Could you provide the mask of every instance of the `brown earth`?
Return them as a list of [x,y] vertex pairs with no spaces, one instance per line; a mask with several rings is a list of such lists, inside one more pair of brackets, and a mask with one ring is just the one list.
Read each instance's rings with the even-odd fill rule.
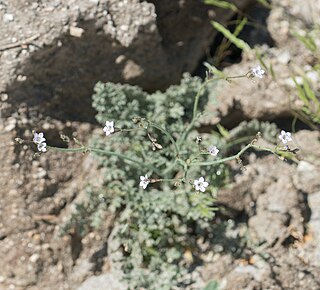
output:
[[[94,84],[98,81],[126,82],[140,85],[146,90],[162,89],[173,83],[177,83],[184,71],[193,72],[210,47],[216,34],[208,20],[213,17],[222,22],[230,20],[232,13],[206,7],[195,0],[173,1],[104,0],[76,1],[0,1],[0,98],[1,159],[0,189],[0,289],[123,289],[117,273],[113,269],[106,250],[106,235],[112,226],[112,216],[106,216],[106,221],[101,230],[89,234],[81,240],[76,233],[60,237],[60,227],[69,217],[75,203],[85,197],[85,186],[94,180],[99,185],[100,170],[92,156],[52,152],[36,157],[28,144],[20,145],[13,141],[15,137],[31,140],[33,130],[44,131],[50,145],[65,146],[59,137],[60,132],[86,142],[96,129],[90,98]],[[231,188],[220,190],[217,201],[226,208],[226,219],[230,221],[226,233],[227,239],[216,237],[216,248],[204,247],[204,265],[195,270],[200,287],[212,279],[218,280],[223,289],[319,289],[320,234],[319,230],[320,186],[320,136],[318,131],[301,130],[294,135],[294,141],[300,149],[298,163],[286,163],[271,156],[258,157],[253,153],[246,159],[249,163],[245,172],[237,174]],[[318,20],[319,1],[305,1],[302,10],[296,1],[272,1],[276,6],[267,14],[266,27],[275,47],[264,45],[258,47],[273,66],[278,80],[274,81],[269,77],[256,83],[248,82],[222,84],[217,94],[219,114],[208,122],[214,125],[218,120],[230,128],[242,121],[255,119],[280,121],[291,116],[291,106],[295,99],[294,91],[288,80],[294,69],[293,64],[301,67],[315,60],[291,34],[290,28],[300,29]],[[228,74],[244,73],[258,61],[251,55],[243,55],[242,62],[225,69]],[[243,250],[247,259],[240,259],[233,254],[234,248]],[[247,36],[247,41],[258,38],[255,30]],[[235,1],[244,9],[251,1]],[[245,246],[241,244],[244,238],[248,240]]]

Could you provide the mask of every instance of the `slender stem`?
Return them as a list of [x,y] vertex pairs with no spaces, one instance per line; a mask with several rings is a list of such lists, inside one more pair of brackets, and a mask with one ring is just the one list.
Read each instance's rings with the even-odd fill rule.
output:
[[207,85],[209,83],[213,81],[221,79],[221,77],[219,77],[217,78],[207,79],[201,86],[199,90],[194,99],[193,112],[191,123],[197,118],[197,114],[199,102],[200,96],[203,90]]
[[221,79],[221,77],[217,77],[219,78],[214,78],[206,80],[201,86],[196,95],[195,98],[193,110],[193,115],[192,119],[190,123],[179,139],[178,142],[178,146],[180,147],[181,145],[186,139],[189,133],[192,129],[194,126],[195,122],[197,118],[197,114],[199,101],[201,94],[203,90],[209,82]]
[[89,148],[84,146],[76,148],[65,148],[50,146],[47,145],[47,148],[52,149],[56,151],[69,152],[84,152],[84,153],[89,151]]
[[215,81],[219,80],[224,79],[227,81],[230,79],[233,79],[247,77],[247,74],[243,75],[233,76],[222,78],[224,77],[220,77],[208,79],[204,82],[203,83],[200,88],[196,95],[194,104],[193,113],[193,118],[191,122],[191,124],[193,120],[196,119],[197,115],[199,99],[203,89],[207,86],[207,84],[213,81]]
[[134,128],[128,129],[116,128],[116,132],[115,133],[125,132],[129,132],[141,130],[145,130],[145,128]]
[[[254,139],[254,136],[247,136],[239,138],[234,141],[229,143],[224,146],[225,149],[229,148],[237,144],[241,143],[245,141],[252,140],[253,137]],[[212,155],[209,152],[204,150],[205,151],[201,151],[196,154],[191,158],[192,157],[188,158],[192,161],[189,162],[191,163],[195,160],[200,156],[205,155]]]
[[202,84],[200,88],[195,97],[194,105],[193,110],[193,116],[191,121],[189,125],[183,133],[181,137],[178,142],[178,146],[180,147],[181,143],[186,139],[189,133],[192,129],[194,126],[195,122],[197,118],[197,114],[199,101],[201,94],[203,90],[207,85],[209,83],[212,81],[215,81],[223,79],[227,81],[231,80],[229,79],[243,78],[248,76],[248,73],[247,73],[243,75],[224,77],[220,77],[208,79]]
[[222,159],[210,161],[202,162],[195,162],[190,165],[195,166],[202,166],[213,165],[223,163],[227,161],[233,160],[239,158],[240,158],[241,155],[248,150],[248,149],[253,148],[258,151],[265,151],[270,152],[278,157],[279,157],[275,151],[269,148],[255,145],[251,144],[248,144],[240,151],[236,154]]
[[148,120],[147,119],[148,124],[152,127],[156,128],[162,132],[169,138],[171,142],[174,146],[175,151],[175,155],[176,157],[179,156],[179,150],[176,142],[172,136],[167,130],[156,124]]
[[127,161],[129,161],[135,166],[141,168],[139,167],[147,168],[152,171],[158,173],[156,174],[161,175],[161,173],[158,169],[151,165],[132,158],[122,154],[102,149],[95,148],[83,146],[78,148],[63,148],[50,146],[46,146],[49,148],[57,151],[70,152],[93,152],[103,154],[110,156],[115,156]]
[[150,183],[163,182],[174,182],[178,181],[183,182],[184,180],[184,178],[173,179],[169,179],[163,178],[165,179],[150,179]]
[[226,77],[225,80],[227,81],[231,79],[243,78],[248,76],[248,72],[247,74],[243,75],[234,76]]
[[254,137],[255,139],[255,135],[251,135],[253,136],[246,136],[240,137],[229,142],[223,147],[226,149],[232,147],[235,145],[240,144],[244,142],[247,142],[253,139]]

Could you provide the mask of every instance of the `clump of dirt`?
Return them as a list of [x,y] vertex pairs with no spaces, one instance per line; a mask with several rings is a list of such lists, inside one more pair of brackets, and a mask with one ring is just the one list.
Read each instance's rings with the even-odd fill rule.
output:
[[[164,89],[174,83],[178,83],[184,71],[192,72],[216,33],[207,19],[210,7],[193,0],[183,1],[164,1],[156,5],[146,2],[121,0],[87,1],[76,3],[69,1],[51,1],[44,3],[21,4],[18,0],[1,6],[3,21],[0,31],[4,38],[0,45],[1,57],[1,72],[4,77],[0,82],[0,92],[6,93],[9,97],[6,101],[14,107],[18,103],[24,102],[29,107],[35,107],[47,116],[62,120],[72,120],[94,122],[94,113],[91,106],[92,87],[99,81],[125,82],[138,85],[149,91]],[[223,22],[229,18],[228,14],[216,15],[217,20]],[[168,7],[172,16],[163,20],[161,15],[167,15]],[[6,21],[5,15],[12,15],[11,21]],[[175,24],[173,30],[171,22],[174,18]],[[243,1],[243,6],[249,1]]]

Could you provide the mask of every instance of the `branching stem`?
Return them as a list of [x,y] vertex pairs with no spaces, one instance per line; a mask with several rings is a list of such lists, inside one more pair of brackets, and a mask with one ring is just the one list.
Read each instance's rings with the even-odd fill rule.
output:
[[144,168],[151,170],[159,175],[161,175],[161,173],[158,169],[151,165],[132,158],[127,156],[123,154],[118,153],[102,149],[84,146],[76,148],[64,148],[49,146],[46,147],[57,151],[70,152],[82,152],[84,153],[89,152],[93,152],[109,156],[115,156],[127,161],[131,162],[132,165],[139,168],[143,167]]
[[275,151],[269,148],[251,144],[248,144],[241,150],[236,154],[228,157],[216,160],[211,161],[199,162],[193,162],[189,165],[194,166],[203,166],[214,165],[222,163],[236,159],[241,157],[248,149],[252,148],[258,151],[265,151],[270,152],[278,157],[279,157]]

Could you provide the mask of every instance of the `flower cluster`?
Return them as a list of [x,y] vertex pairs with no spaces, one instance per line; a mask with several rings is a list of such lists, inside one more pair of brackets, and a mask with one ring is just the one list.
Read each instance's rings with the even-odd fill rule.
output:
[[216,146],[211,146],[208,148],[208,152],[213,156],[216,156],[218,154],[219,150]]
[[[205,181],[204,177],[200,177],[199,179],[195,179],[193,183],[195,190],[198,191],[205,192],[205,191],[209,184],[207,181]],[[146,189],[150,182],[150,180],[147,175],[143,176],[140,176],[140,181],[139,186],[143,188],[144,189]]]
[[112,132],[113,134],[115,130],[114,129],[114,121],[106,121],[105,126],[103,129],[104,133],[105,131],[106,136],[108,136],[112,134]]
[[265,71],[259,66],[252,68],[251,71],[250,71],[253,77],[257,77],[262,79],[264,74],[265,74]]
[[147,175],[143,176],[140,176],[140,182],[139,186],[143,188],[143,189],[147,189],[146,188],[150,182],[150,180],[149,180]]
[[194,186],[197,191],[205,192],[206,188],[207,186],[208,188],[209,183],[205,181],[204,177],[200,177],[199,179],[194,180]]
[[42,132],[38,133],[35,132],[34,135],[33,142],[37,145],[38,151],[42,152],[46,152],[47,150],[46,146],[48,145],[45,143],[46,139],[44,138],[44,134]]
[[281,143],[286,144],[290,141],[292,141],[291,133],[290,132],[286,132],[283,130],[282,130],[279,136],[279,139],[283,142]]

